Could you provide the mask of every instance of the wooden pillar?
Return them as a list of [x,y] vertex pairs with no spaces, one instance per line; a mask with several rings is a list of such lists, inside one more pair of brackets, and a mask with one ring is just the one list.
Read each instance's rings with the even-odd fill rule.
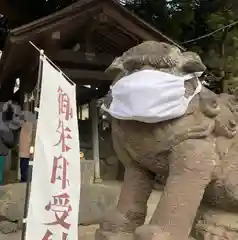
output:
[[89,102],[88,107],[88,119],[92,119],[92,113],[91,104]]
[[20,181],[21,179],[20,165],[20,157],[18,154],[17,163],[17,180]]
[[93,155],[93,159],[95,162],[95,182],[99,182],[101,181],[100,170],[100,164],[99,147],[99,141],[98,124],[98,111],[96,103],[96,99],[93,99],[91,102],[90,107],[92,126],[92,137]]
[[83,116],[83,106],[81,105],[80,104],[79,109],[80,120],[82,120]]

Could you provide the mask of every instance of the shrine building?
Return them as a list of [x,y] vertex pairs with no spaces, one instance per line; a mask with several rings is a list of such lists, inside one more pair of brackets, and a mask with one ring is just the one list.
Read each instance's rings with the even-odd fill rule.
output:
[[[34,91],[38,75],[39,53],[29,42],[33,42],[39,49],[43,49],[45,54],[71,79],[76,83],[77,89],[77,103],[79,111],[79,122],[80,142],[82,154],[82,176],[84,182],[92,182],[101,178],[107,180],[112,180],[121,174],[122,168],[113,155],[113,149],[102,149],[106,147],[113,147],[105,141],[110,141],[110,131],[108,126],[109,124],[104,117],[99,108],[100,102],[98,99],[102,98],[107,92],[112,81],[104,71],[112,62],[117,57],[130,48],[144,41],[151,40],[167,42],[175,45],[182,49],[178,44],[153,27],[139,18],[124,7],[119,1],[113,0],[81,0],[53,14],[24,25],[25,20],[14,8],[9,6],[5,0],[0,3],[0,8],[5,10],[4,14],[8,15],[13,26],[21,20],[23,25],[19,27],[11,29],[6,41],[0,63],[0,101],[6,101],[12,98],[14,94],[19,94],[22,106],[27,97]],[[17,78],[19,82],[19,88],[16,93],[14,90]],[[108,165],[114,165],[113,171]],[[106,156],[111,150],[111,156]],[[114,176],[109,176],[112,171]]]

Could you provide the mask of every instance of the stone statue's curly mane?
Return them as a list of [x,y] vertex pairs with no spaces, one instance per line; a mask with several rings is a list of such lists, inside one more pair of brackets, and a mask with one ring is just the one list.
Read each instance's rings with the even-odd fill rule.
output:
[[177,47],[164,43],[156,42],[152,41],[148,41],[141,44],[130,49],[126,52],[120,57],[115,59],[115,60],[109,67],[106,72],[112,75],[115,80],[118,79],[118,76],[122,77],[125,75],[130,74],[141,69],[150,68],[172,73],[176,75],[179,75],[188,73],[192,73],[196,71],[205,71],[206,68],[197,54],[192,52],[181,52]]

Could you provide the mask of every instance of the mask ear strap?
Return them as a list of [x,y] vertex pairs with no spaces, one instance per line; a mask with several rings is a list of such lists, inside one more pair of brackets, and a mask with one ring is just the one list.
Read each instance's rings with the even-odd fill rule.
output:
[[202,85],[199,79],[196,77],[198,85],[197,86],[197,87],[192,95],[187,98],[188,102],[190,102],[193,98],[194,96],[201,92],[202,88]]

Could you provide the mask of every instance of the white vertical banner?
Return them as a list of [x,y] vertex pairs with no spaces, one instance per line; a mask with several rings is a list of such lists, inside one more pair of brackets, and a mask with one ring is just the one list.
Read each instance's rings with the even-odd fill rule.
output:
[[44,56],[43,63],[40,105],[38,118],[33,166],[33,171],[28,213],[26,235],[26,240],[78,240],[78,220],[80,192],[80,156],[77,115],[76,102],[76,86],[68,82],[65,77],[48,62]]

